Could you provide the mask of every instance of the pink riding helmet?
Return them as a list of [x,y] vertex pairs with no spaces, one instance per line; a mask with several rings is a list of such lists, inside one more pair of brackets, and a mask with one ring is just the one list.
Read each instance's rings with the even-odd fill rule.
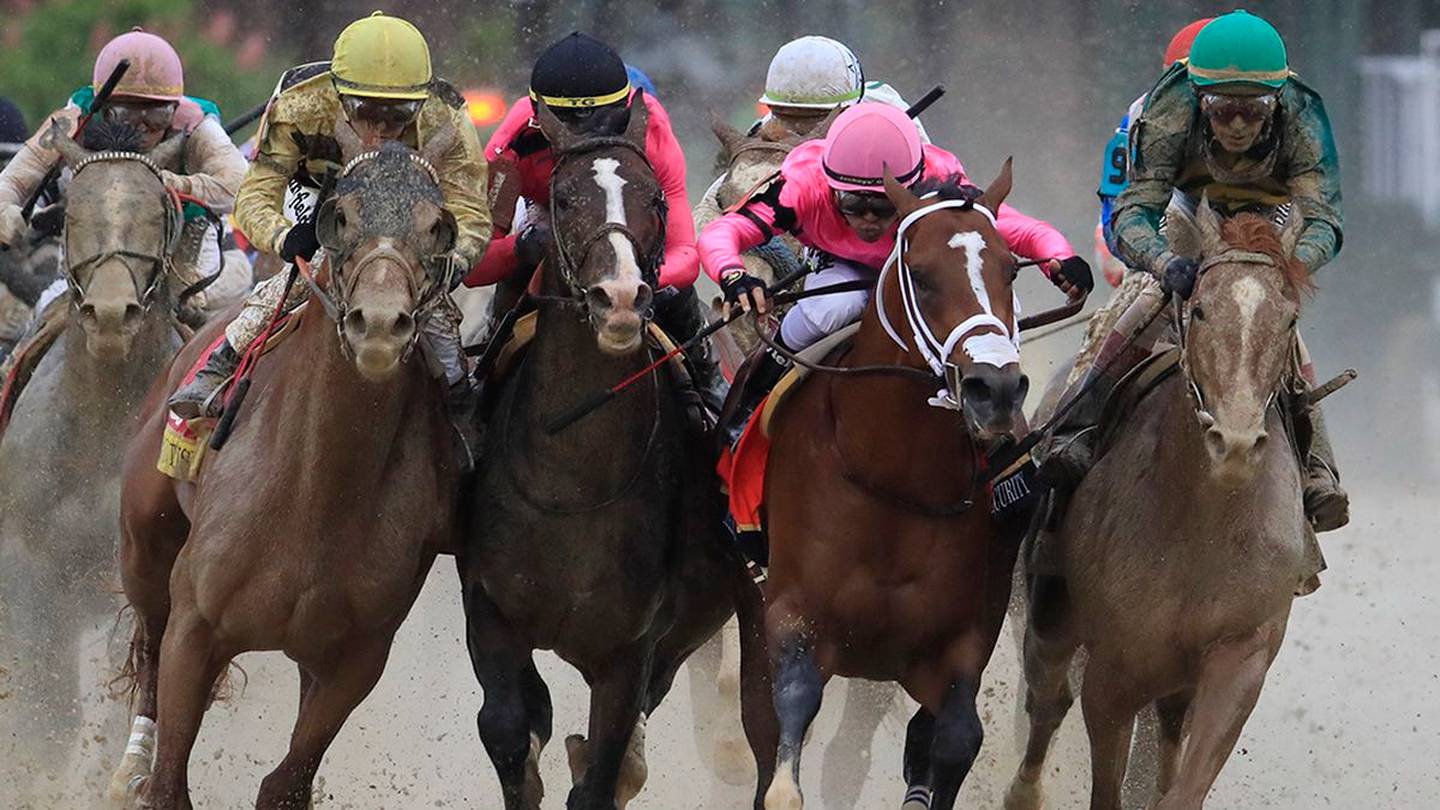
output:
[[909,184],[919,177],[924,161],[922,144],[915,126],[903,110],[885,103],[860,103],[849,108],[836,118],[828,132],[822,157],[822,163],[830,187],[843,191],[878,191],[883,189],[883,178],[886,166],[900,183]]
[[168,42],[158,36],[136,28],[113,39],[103,47],[96,59],[93,75],[93,86],[97,93],[122,59],[128,59],[131,65],[113,92],[113,96],[166,101],[180,101],[184,93],[183,70],[179,56]]

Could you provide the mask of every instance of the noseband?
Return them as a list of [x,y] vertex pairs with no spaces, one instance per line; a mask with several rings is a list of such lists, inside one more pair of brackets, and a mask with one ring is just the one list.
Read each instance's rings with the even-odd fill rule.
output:
[[[387,259],[405,268],[410,264],[409,258],[392,244],[392,240],[384,240],[356,256],[357,243],[332,251],[326,250],[326,264],[331,270],[323,287],[304,266],[297,264],[312,293],[317,297],[328,317],[335,323],[342,354],[349,359],[351,350],[343,334],[345,319],[351,307],[350,301],[365,269],[375,262]],[[451,276],[455,271],[446,254],[421,258],[425,279],[424,284],[417,283],[412,272],[403,273],[408,293],[415,305],[409,314],[415,324],[420,324],[430,311],[443,302]],[[356,167],[379,157],[382,153],[378,150],[359,154],[344,165],[337,179],[347,177]],[[432,183],[439,187],[438,173],[431,163],[419,154],[409,154],[409,160],[421,168]],[[418,341],[421,330],[416,328],[401,355],[401,363],[408,361]],[[437,273],[433,272],[441,260],[446,262],[442,281],[437,281]],[[355,265],[342,277],[341,271],[353,259]]]
[[664,258],[668,208],[662,189],[657,195],[654,206],[659,225],[656,241],[648,250],[633,231],[624,224],[606,221],[596,228],[580,243],[577,253],[568,249],[563,238],[558,206],[557,183],[562,165],[573,158],[608,148],[623,148],[638,156],[654,177],[654,169],[644,149],[625,138],[617,136],[603,136],[588,139],[561,150],[555,150],[555,162],[550,181],[550,218],[554,236],[557,270],[568,294],[566,302],[585,309],[585,288],[579,278],[579,270],[596,244],[612,234],[619,234],[631,244],[641,265],[642,277],[652,288],[658,286],[658,270]]
[[[73,263],[67,244],[62,265],[62,272],[72,294],[72,304],[78,307],[85,296],[85,290],[78,279],[78,271],[117,257],[124,262],[139,295],[139,303],[143,311],[148,312],[166,272],[172,268],[172,254],[178,242],[183,224],[183,214],[180,197],[174,192],[166,188],[162,193],[165,209],[164,243],[159,253],[150,253],[124,248],[102,251]],[[123,161],[138,163],[145,167],[163,184],[161,168],[145,154],[121,151],[103,151],[88,155],[72,167],[72,176],[77,176],[86,168],[97,163]],[[127,260],[136,260],[150,264],[149,273],[142,280]]]
[[[940,340],[931,329],[921,310],[911,271],[905,260],[907,230],[925,216],[947,208],[979,212],[995,225],[994,213],[972,200],[940,200],[921,207],[904,218],[899,225],[894,249],[879,277],[876,287],[876,305],[881,324],[887,334],[898,346],[908,352],[912,346],[918,350],[935,376],[945,383],[930,404],[960,411],[961,405],[957,395],[962,376],[961,369],[949,360],[956,345],[963,341],[974,357],[984,356],[998,366],[1019,361],[1019,323],[1006,324],[993,315],[988,297],[982,288],[974,290],[983,311],[966,319],[951,329],[944,340]],[[907,343],[889,320],[883,296],[886,275],[893,265],[898,275],[902,305],[913,342]],[[988,333],[965,338],[973,331],[985,327],[999,329],[1000,335]],[[1016,314],[1020,310],[1017,297],[1012,308]]]
[[[1174,319],[1179,337],[1180,365],[1195,416],[1202,429],[1214,424],[1214,417],[1206,405],[1203,391],[1194,379],[1189,361],[1188,320],[1188,310],[1177,296],[1175,300]],[[1230,249],[1202,260],[1196,279],[1197,290],[1201,278],[1212,268],[1218,265],[1245,264],[1266,266],[1279,271],[1274,259],[1267,254],[1239,249]],[[1271,391],[1263,410],[1267,411],[1278,393],[1278,388]],[[1297,327],[1293,323],[1288,329],[1293,333]]]

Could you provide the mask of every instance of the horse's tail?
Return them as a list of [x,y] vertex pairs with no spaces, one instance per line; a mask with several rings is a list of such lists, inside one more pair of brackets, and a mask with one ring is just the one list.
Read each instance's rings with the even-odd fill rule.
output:
[[[132,708],[140,686],[139,676],[140,660],[144,648],[143,627],[142,622],[134,621],[127,653],[115,674],[105,685],[112,700],[124,700]],[[248,685],[248,672],[232,659],[212,686],[207,708],[217,702],[227,702],[243,695]],[[117,611],[110,635],[112,640],[121,630],[128,614],[133,614],[133,608],[128,603]],[[240,686],[236,688],[232,679],[234,672],[240,676]]]

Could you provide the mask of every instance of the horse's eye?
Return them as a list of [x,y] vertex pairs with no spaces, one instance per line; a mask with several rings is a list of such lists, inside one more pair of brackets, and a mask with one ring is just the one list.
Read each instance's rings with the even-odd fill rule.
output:
[[1198,305],[1193,308],[1191,313],[1194,320],[1201,321],[1205,321],[1205,314],[1203,309]]
[[558,210],[567,210],[570,206],[569,200],[564,197],[556,197],[555,204]]

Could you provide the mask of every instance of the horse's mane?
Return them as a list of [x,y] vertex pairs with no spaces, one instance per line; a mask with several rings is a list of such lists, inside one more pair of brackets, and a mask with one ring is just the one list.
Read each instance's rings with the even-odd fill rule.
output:
[[336,192],[346,193],[364,187],[374,185],[390,194],[403,195],[405,199],[423,198],[440,201],[443,195],[439,187],[431,182],[430,176],[414,159],[418,154],[400,142],[386,141],[380,147],[375,157],[356,166],[355,171],[337,181]]
[[[1286,252],[1275,227],[1269,219],[1254,213],[1241,213],[1222,222],[1221,233],[1223,240],[1232,247],[1265,255],[1272,259],[1280,270],[1289,290],[1297,300],[1304,294],[1313,293],[1315,286],[1308,272],[1302,263]],[[1298,212],[1292,212],[1291,216],[1297,216]]]
[[138,127],[119,121],[107,121],[97,116],[89,121],[84,130],[82,137],[83,146],[90,151],[106,151],[142,154],[146,151],[143,146],[143,134]]
[[964,182],[959,174],[952,174],[934,178],[922,178],[909,188],[916,196],[923,197],[934,194],[933,199],[948,201],[959,201],[974,202],[983,194],[983,190],[977,187]]

